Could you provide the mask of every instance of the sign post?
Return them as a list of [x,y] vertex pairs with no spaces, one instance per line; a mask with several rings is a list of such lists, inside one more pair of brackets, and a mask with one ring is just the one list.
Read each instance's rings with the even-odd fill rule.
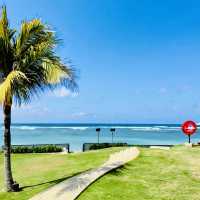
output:
[[101,128],[100,130],[100,128],[96,128],[96,130],[98,138],[98,145],[99,143],[99,136]]
[[191,142],[191,135],[195,133],[197,130],[197,126],[195,122],[191,121],[188,121],[184,122],[182,126],[182,130],[184,133],[185,134],[188,136],[188,141],[190,145]]
[[115,130],[115,128],[111,128],[110,130],[112,134],[112,145],[113,143],[113,137]]

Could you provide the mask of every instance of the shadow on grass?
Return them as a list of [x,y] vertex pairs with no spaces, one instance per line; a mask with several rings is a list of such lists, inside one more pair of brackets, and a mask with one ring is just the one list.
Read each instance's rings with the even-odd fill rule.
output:
[[24,186],[22,187],[20,187],[20,191],[22,191],[27,188],[31,188],[47,184],[52,184],[52,186],[57,184],[68,179],[74,177],[72,176],[76,176],[82,173],[84,173],[92,169],[89,169],[87,170],[75,173],[70,176],[68,176],[61,178],[49,181],[36,184]]
[[128,163],[126,164],[121,166],[117,168],[110,171],[109,174],[115,176],[120,176],[124,174],[127,170],[129,170],[132,165]]

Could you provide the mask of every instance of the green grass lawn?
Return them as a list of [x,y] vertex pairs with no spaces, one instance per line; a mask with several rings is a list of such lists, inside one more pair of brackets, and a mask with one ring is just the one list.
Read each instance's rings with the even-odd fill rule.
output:
[[104,162],[109,156],[109,154],[120,150],[121,148],[111,148],[99,151],[93,151],[85,153],[67,154],[69,155],[59,154],[16,154],[12,156],[13,164],[13,172],[15,180],[20,183],[20,186],[23,187],[22,191],[17,193],[9,193],[3,192],[4,183],[3,182],[3,156],[1,153],[0,156],[0,200],[26,200],[31,197],[35,194],[57,183],[74,175],[97,166]]
[[200,148],[195,148],[175,147],[170,150],[140,149],[142,154],[135,160],[130,162],[125,166],[110,173],[100,179],[88,188],[85,192],[81,194],[78,200],[149,200],[200,200]]
[[[100,200],[104,199],[109,200],[179,200],[200,200],[200,148],[191,148],[180,147],[175,147],[168,151],[164,150],[148,149],[141,148],[141,155],[135,160],[130,162],[123,167],[113,171],[100,179],[88,188],[85,192],[81,194],[78,200]],[[74,175],[97,166],[104,162],[108,158],[109,154],[120,150],[122,148],[113,148],[103,150],[81,153],[64,155],[60,154],[17,154],[13,156],[13,168],[14,176],[19,183],[24,187],[22,191],[17,193],[10,193],[0,192],[0,199],[5,200],[26,200],[35,194],[57,183]],[[0,153],[0,190],[3,190],[3,157]]]

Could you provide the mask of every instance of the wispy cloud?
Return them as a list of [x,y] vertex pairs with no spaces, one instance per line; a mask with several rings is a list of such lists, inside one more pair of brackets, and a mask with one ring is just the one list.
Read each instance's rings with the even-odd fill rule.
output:
[[83,112],[76,112],[78,113],[73,113],[72,112],[71,117],[77,119],[87,117],[93,117],[91,118],[95,117],[95,115],[91,113]]
[[55,90],[53,93],[56,97],[69,97],[67,96],[74,97],[75,97],[79,94],[77,93],[71,92],[70,90],[65,88],[66,87],[62,87],[60,88]]
[[46,113],[50,110],[48,108],[39,104],[35,104],[33,105],[21,105],[20,107],[18,106],[13,106],[13,107],[12,109],[17,112],[23,113],[27,111],[31,111],[28,113],[34,113],[32,114],[37,113]]
[[20,106],[15,105],[11,108],[14,110],[28,110],[33,109],[34,106],[25,104],[23,104]]
[[77,117],[87,116],[89,114],[84,112],[83,112],[79,112],[77,113],[73,113],[72,116]]

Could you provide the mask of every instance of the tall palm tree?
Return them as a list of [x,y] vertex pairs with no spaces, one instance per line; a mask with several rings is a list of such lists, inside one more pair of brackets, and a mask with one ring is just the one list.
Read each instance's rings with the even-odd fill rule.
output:
[[11,150],[11,135],[10,131],[11,119],[11,110],[13,103],[14,103],[20,106],[23,103],[28,103],[33,96],[37,96],[47,89],[51,90],[60,85],[64,86],[70,89],[76,88],[75,77],[74,70],[62,63],[60,58],[55,53],[55,47],[59,41],[52,30],[38,19],[34,19],[30,21],[23,21],[21,25],[20,32],[10,28],[7,16],[6,8],[4,5],[1,10],[0,23],[0,101],[3,105],[4,123],[4,154],[5,176],[5,183],[7,191],[14,191],[18,189],[12,177],[11,162],[11,158],[10,154]]

